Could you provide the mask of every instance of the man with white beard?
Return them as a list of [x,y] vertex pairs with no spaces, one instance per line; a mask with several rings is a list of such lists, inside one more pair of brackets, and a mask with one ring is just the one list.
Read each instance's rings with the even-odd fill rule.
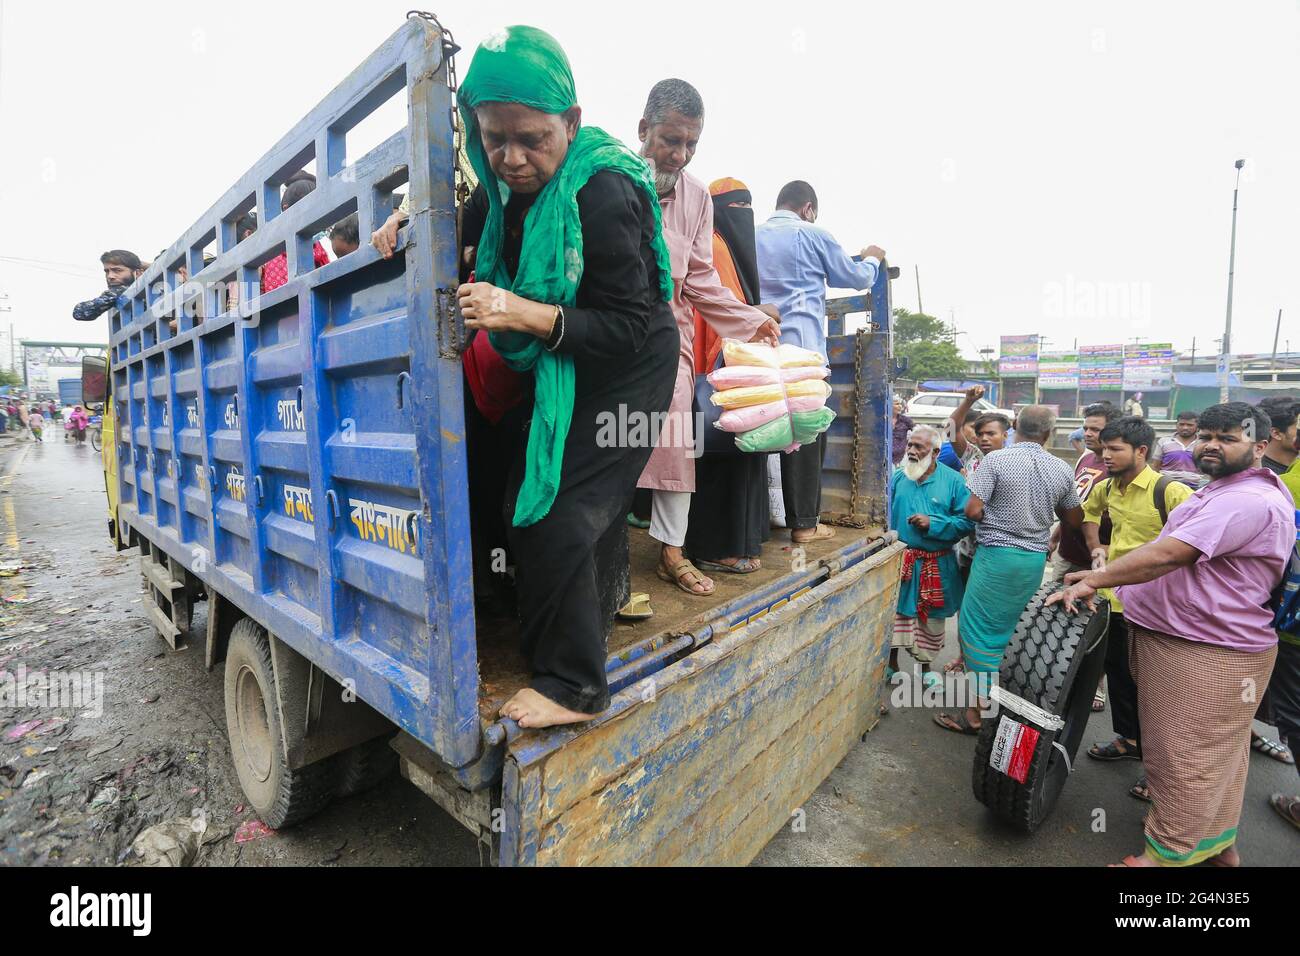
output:
[[939,678],[930,671],[932,662],[943,646],[946,619],[955,615],[963,598],[963,585],[952,545],[971,532],[975,524],[964,514],[969,493],[961,474],[951,469],[937,467],[937,453],[944,440],[938,430],[928,425],[917,425],[908,433],[904,456],[891,479],[891,527],[908,547],[903,556],[902,576],[891,647],[889,678],[898,668],[898,648],[906,648],[921,667],[926,685]]

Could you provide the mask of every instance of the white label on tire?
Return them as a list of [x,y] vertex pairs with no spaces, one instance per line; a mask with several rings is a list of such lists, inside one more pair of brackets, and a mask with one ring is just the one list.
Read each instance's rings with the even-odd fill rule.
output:
[[989,760],[990,766],[1020,783],[1025,782],[1039,736],[1039,730],[1020,723],[1003,714],[1001,718],[992,747]]

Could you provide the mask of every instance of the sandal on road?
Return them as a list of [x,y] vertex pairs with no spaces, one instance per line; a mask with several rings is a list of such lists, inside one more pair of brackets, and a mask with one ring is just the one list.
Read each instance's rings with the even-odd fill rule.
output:
[[1251,749],[1287,765],[1293,765],[1295,761],[1288,748],[1280,742],[1274,741],[1258,735],[1252,735]]
[[1106,696],[1104,691],[1099,689],[1095,694],[1091,707],[1093,712],[1104,712],[1106,703]]
[[939,726],[950,731],[965,735],[979,735],[982,726],[971,725],[964,712],[958,712],[955,716],[947,713],[941,713],[934,716],[934,722]]
[[1152,802],[1147,776],[1143,775],[1129,790],[1129,795],[1144,802]]
[[1092,758],[1103,761],[1115,761],[1127,759],[1142,761],[1142,754],[1140,745],[1130,747],[1124,738],[1119,738],[1103,746],[1099,744],[1089,748],[1088,755]]
[[762,569],[759,560],[748,557],[740,557],[732,564],[702,560],[698,560],[699,569],[712,573],[726,573],[742,575],[754,573]]
[[[716,585],[712,585],[706,590],[695,590],[694,585],[703,586],[704,577],[690,560],[683,560],[674,566],[670,571],[661,562],[656,568],[656,575],[662,580],[668,583],[674,584],[681,590],[689,595],[696,597],[710,597],[716,592]],[[688,583],[685,579],[689,576],[693,576],[694,580]]]
[[1300,797],[1286,795],[1279,793],[1275,793],[1270,797],[1269,804],[1280,816],[1300,830]]

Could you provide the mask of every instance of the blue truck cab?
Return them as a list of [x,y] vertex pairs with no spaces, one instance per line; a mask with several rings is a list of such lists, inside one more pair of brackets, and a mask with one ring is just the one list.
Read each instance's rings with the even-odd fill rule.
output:
[[[762,572],[721,583],[713,601],[692,601],[653,580],[651,542],[633,531],[632,574],[659,612],[649,621],[615,628],[607,666],[614,703],[591,723],[530,732],[495,716],[500,704],[528,679],[510,622],[476,622],[460,354],[467,338],[453,302],[457,279],[456,154],[451,37],[431,16],[412,16],[167,249],[110,314],[111,458],[119,537],[140,547],[149,616],[159,636],[174,646],[192,637],[192,610],[204,603],[206,666],[223,666],[231,757],[253,809],[272,827],[289,826],[376,780],[393,765],[477,836],[485,860],[514,865],[608,863],[745,863],[754,856],[878,718],[902,550],[887,527],[892,350],[886,270],[869,294],[829,304],[834,422],[823,475],[827,512],[843,526],[835,540],[793,550],[769,541]],[[348,155],[348,133],[394,95],[406,99],[407,125],[363,155]],[[312,239],[352,212],[358,215],[361,248],[315,268]],[[405,190],[412,212],[391,260],[365,242]],[[281,186],[314,163],[316,190],[282,212]],[[284,253],[288,283],[261,293],[257,270]],[[845,315],[869,313],[865,328],[845,335]],[[258,229],[242,237],[235,224],[256,210]]]

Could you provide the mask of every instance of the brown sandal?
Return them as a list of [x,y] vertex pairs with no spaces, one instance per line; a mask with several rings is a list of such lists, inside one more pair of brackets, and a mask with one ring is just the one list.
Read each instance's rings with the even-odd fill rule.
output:
[[634,621],[645,620],[653,617],[654,613],[650,601],[650,594],[643,592],[635,592],[631,594],[629,602],[616,613],[617,617],[623,620]]
[[978,726],[972,725],[967,718],[964,712],[957,712],[954,716],[947,713],[941,713],[934,716],[934,723],[946,730],[965,735],[979,735],[983,725]]
[[1275,793],[1270,797],[1269,805],[1284,819],[1300,830],[1300,797],[1290,796],[1280,793]]
[[[798,545],[823,540],[828,540],[835,537],[835,530],[829,526],[818,523],[813,530],[814,533],[808,537],[802,538],[794,538],[795,532],[792,531],[791,539],[792,543]],[[800,530],[809,530],[807,529],[797,529]]]
[[682,581],[688,574],[694,574],[698,584],[703,585],[704,575],[688,560],[682,560],[670,571],[661,563],[656,566],[656,575],[662,580],[668,583],[675,584],[680,590],[694,597],[705,597],[712,596],[716,590],[716,583],[706,591],[697,591]]

